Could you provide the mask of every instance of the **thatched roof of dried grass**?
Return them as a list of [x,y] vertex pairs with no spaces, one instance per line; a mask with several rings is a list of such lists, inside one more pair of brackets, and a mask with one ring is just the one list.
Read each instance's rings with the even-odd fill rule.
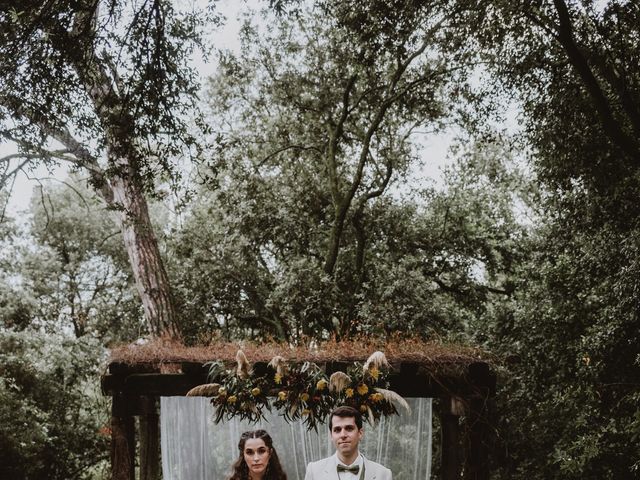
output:
[[466,346],[429,342],[418,339],[393,339],[382,341],[363,338],[358,340],[340,341],[331,340],[320,343],[312,341],[303,346],[291,346],[285,343],[217,342],[204,346],[187,346],[175,341],[164,339],[155,340],[141,345],[135,344],[116,347],[111,350],[109,363],[119,363],[129,365],[157,365],[181,363],[204,363],[216,360],[232,363],[238,350],[243,350],[250,362],[268,362],[277,354],[291,361],[311,361],[316,363],[365,361],[375,350],[383,351],[390,363],[403,362],[410,362],[428,365],[465,365],[479,361],[493,363],[491,355],[479,349]]

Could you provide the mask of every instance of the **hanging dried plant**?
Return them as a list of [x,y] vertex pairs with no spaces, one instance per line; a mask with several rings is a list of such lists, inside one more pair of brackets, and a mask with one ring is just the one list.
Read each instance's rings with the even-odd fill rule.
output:
[[243,379],[247,379],[249,376],[249,370],[250,366],[248,361],[243,351],[238,349],[236,356],[237,367],[236,374],[239,378]]
[[351,382],[351,378],[344,372],[339,371],[334,373],[330,376],[329,383],[329,390],[332,392],[336,392],[341,393]]
[[391,390],[380,388],[375,388],[375,392],[382,394],[384,400],[390,403],[394,404],[403,408],[409,413],[411,412],[411,408],[403,397],[397,393]]
[[278,409],[287,422],[302,421],[308,429],[317,429],[318,425],[325,422],[330,412],[338,405],[349,405],[361,411],[369,423],[373,424],[383,416],[397,414],[397,405],[409,411],[409,406],[401,396],[388,389],[389,364],[383,352],[374,352],[365,363],[354,362],[345,372],[334,372],[329,379],[323,369],[313,362],[291,363],[281,356],[274,356],[269,363],[267,371],[256,375],[242,350],[236,352],[237,366],[225,370],[223,362],[212,362],[209,366],[209,383],[196,387],[188,392],[187,396],[209,396],[215,409],[214,422],[235,417],[253,422],[263,419],[265,410],[270,411],[272,406]]
[[376,378],[379,371],[384,368],[386,369],[391,368],[389,364],[384,353],[380,351],[377,351],[371,354],[365,363],[363,370]]
[[221,385],[217,383],[208,383],[210,384],[205,384],[197,386],[193,388],[187,392],[186,396],[193,397],[199,396],[210,397],[217,395],[218,391]]
[[271,360],[268,365],[275,370],[277,375],[281,378],[287,375],[287,368],[286,359],[280,355],[276,355]]

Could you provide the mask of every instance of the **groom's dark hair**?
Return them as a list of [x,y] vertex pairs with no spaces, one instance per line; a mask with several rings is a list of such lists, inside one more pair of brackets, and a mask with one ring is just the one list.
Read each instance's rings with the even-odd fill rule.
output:
[[333,410],[330,415],[329,426],[329,430],[332,431],[332,420],[334,416],[345,418],[354,418],[358,430],[362,429],[363,423],[362,415],[359,411],[352,407],[348,406],[340,406]]

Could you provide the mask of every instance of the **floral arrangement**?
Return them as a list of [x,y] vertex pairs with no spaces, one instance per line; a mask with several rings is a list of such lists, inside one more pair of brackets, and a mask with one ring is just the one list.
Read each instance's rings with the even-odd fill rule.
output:
[[[266,372],[259,375],[254,374],[243,352],[239,350],[236,356],[237,365],[235,369],[225,369],[221,362],[210,363],[209,379],[216,382],[197,386],[188,392],[186,396],[208,396],[216,409],[214,419],[216,423],[236,417],[255,422],[264,417],[264,409],[271,411],[271,406],[275,407],[287,422],[303,421],[309,429],[317,429],[318,424],[324,423],[329,413],[338,405],[349,405],[359,410],[371,424],[386,416],[398,413],[397,405],[409,410],[409,406],[401,396],[388,389],[387,377],[390,367],[383,352],[374,352],[364,364],[355,363],[344,372],[335,372],[329,378],[316,363],[309,362],[290,364],[281,356],[274,357],[269,364]],[[271,405],[269,396],[276,397]]]
[[336,398],[330,394],[328,387],[328,379],[324,372],[314,363],[306,362],[288,367],[284,358],[277,356],[268,364],[273,371],[273,378],[277,391],[277,397],[274,404],[287,422],[302,420],[306,424],[308,429],[317,429],[318,423],[322,423],[327,414],[334,408]]
[[211,402],[215,409],[214,422],[218,423],[223,419],[229,420],[235,416],[255,422],[263,418],[263,409],[270,410],[270,404],[267,395],[271,386],[264,377],[254,377],[249,370],[249,364],[243,352],[239,350],[236,356],[237,365],[236,369],[225,370],[223,362],[213,362],[209,364],[208,376],[210,380],[216,379],[217,383],[209,383],[195,387],[188,392],[186,396],[204,396],[211,397]]
[[330,379],[330,389],[336,392],[338,404],[351,406],[359,410],[372,425],[382,417],[398,413],[396,405],[409,410],[409,406],[401,396],[388,389],[387,377],[390,367],[383,352],[374,352],[363,365],[355,363],[348,369],[346,374],[342,372],[335,372]]

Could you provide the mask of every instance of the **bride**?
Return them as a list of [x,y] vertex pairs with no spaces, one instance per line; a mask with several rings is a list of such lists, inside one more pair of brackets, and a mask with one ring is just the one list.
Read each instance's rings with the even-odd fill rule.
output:
[[240,452],[239,457],[232,466],[232,473],[228,480],[287,480],[287,477],[282,468],[276,451],[273,445],[271,436],[264,430],[257,430],[244,432],[241,436],[238,446]]

